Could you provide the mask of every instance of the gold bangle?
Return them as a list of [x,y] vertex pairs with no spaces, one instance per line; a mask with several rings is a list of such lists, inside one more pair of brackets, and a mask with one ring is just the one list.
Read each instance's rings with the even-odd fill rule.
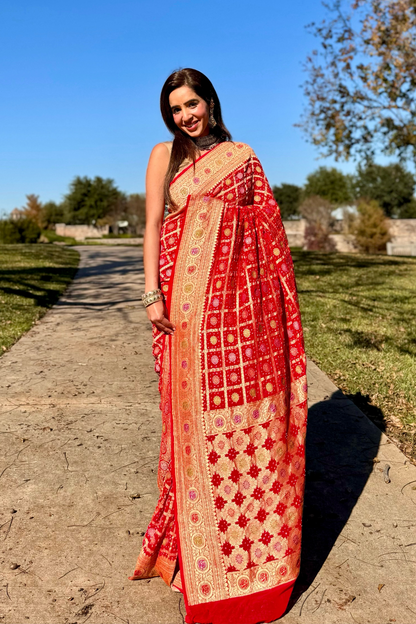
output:
[[142,300],[144,307],[147,307],[151,305],[156,302],[164,299],[162,292],[159,288],[149,292],[142,295]]
[[159,289],[155,289],[142,294],[142,298],[143,300],[149,296],[155,295],[158,294],[162,294],[162,293],[161,289],[157,288]]
[[143,303],[145,308],[146,308],[156,302],[163,300],[163,296],[154,296],[154,297],[150,299],[146,299]]

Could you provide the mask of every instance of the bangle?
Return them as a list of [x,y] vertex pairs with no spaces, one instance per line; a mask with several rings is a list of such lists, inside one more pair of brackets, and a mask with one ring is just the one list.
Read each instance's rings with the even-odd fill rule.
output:
[[151,305],[156,302],[164,299],[162,292],[160,289],[156,289],[143,294],[142,295],[142,300],[144,307],[147,307]]

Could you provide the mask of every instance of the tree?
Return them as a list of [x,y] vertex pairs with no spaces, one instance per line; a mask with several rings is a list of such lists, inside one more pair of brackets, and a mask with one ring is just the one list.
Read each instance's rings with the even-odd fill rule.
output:
[[309,224],[318,224],[329,231],[334,225],[334,219],[332,215],[333,206],[328,200],[316,195],[307,197],[302,203],[299,209],[300,213],[306,220]]
[[315,196],[319,196],[325,199],[331,203],[333,207],[348,205],[353,199],[351,176],[345,175],[337,169],[321,166],[314,172],[308,175],[306,184],[304,190],[304,197]]
[[355,182],[356,193],[358,197],[376,200],[384,211],[387,216],[401,217],[402,208],[412,202],[415,184],[415,180],[412,174],[404,168],[401,164],[397,163],[384,166],[376,164],[370,161],[367,164],[358,166]]
[[45,225],[43,215],[43,208],[42,204],[39,200],[39,196],[34,194],[26,195],[27,201],[26,205],[20,211],[23,219],[28,219],[34,222],[41,230]]
[[302,195],[302,188],[293,184],[283,183],[279,186],[273,186],[272,189],[274,197],[279,206],[282,220],[286,220],[296,218],[299,214],[299,207]]
[[134,194],[130,194],[127,198],[127,219],[129,223],[133,227],[136,234],[141,234],[144,230],[146,221],[145,204],[145,195],[136,193]]
[[125,193],[120,193],[116,200],[113,204],[111,208],[104,217],[97,220],[97,225],[100,226],[108,225],[112,226],[114,233],[118,233],[118,227],[117,223],[120,221],[125,221],[127,218],[126,214],[127,208],[126,204],[127,200]]
[[302,216],[306,219],[307,223],[305,231],[305,246],[307,250],[335,251],[335,245],[330,236],[331,230],[333,226],[334,222],[332,215],[333,206],[329,201],[316,195],[305,198],[299,209]]
[[331,252],[336,251],[336,246],[334,242],[330,237],[330,233],[319,224],[307,224],[304,236],[304,246],[307,251],[322,251]]
[[52,226],[58,223],[65,223],[65,213],[63,204],[58,204],[52,201],[48,201],[43,206],[43,219],[46,227]]
[[368,253],[376,253],[385,251],[387,242],[391,239],[389,232],[389,226],[385,215],[379,204],[374,200],[360,200],[357,206],[359,215],[352,227],[352,232],[355,236],[356,244],[361,251]]
[[124,194],[116,187],[112,179],[104,179],[98,176],[93,179],[78,176],[74,178],[70,185],[69,192],[64,199],[64,208],[67,215],[67,222],[73,224],[95,224],[98,220],[103,219],[115,209],[120,201],[124,198]]
[[103,225],[107,224],[112,226],[114,234],[118,232],[117,221],[127,221],[129,225],[128,228],[129,232],[138,234],[142,233],[145,226],[145,196],[142,194],[131,194],[127,196],[123,194],[121,194],[118,200],[114,205],[112,209],[105,218],[98,221],[98,224]]
[[320,49],[314,51],[307,59],[305,67],[308,77],[304,84],[304,92],[307,102],[303,117],[299,125],[313,144],[321,148],[322,155],[348,159],[352,155],[358,154],[372,157],[378,149],[387,154],[397,154],[400,158],[411,157],[416,165],[416,11],[415,0],[352,0],[349,6],[347,0],[332,0],[326,5],[330,17],[319,25],[311,24],[309,28],[320,42]]
[[0,220],[0,244],[16,244],[22,242],[18,226],[17,225],[17,220],[8,219]]
[[22,218],[18,219],[0,220],[0,243],[5,244],[28,243],[35,243],[38,241],[41,230],[34,220],[26,218]]
[[399,218],[404,219],[416,219],[416,198],[412,198],[410,202],[402,206],[399,211]]

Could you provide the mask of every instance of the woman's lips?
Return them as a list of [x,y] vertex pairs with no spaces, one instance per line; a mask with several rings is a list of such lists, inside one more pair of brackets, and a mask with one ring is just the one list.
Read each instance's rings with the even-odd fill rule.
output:
[[191,131],[196,129],[197,125],[198,125],[198,121],[195,121],[193,124],[189,125],[185,124],[184,126],[186,129]]

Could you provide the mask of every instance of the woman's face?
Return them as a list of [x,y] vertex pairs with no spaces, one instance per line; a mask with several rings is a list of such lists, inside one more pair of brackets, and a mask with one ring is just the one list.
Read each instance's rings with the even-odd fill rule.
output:
[[206,102],[200,97],[188,86],[183,86],[172,91],[169,97],[169,102],[172,112],[174,122],[181,130],[193,138],[209,135],[209,108]]

